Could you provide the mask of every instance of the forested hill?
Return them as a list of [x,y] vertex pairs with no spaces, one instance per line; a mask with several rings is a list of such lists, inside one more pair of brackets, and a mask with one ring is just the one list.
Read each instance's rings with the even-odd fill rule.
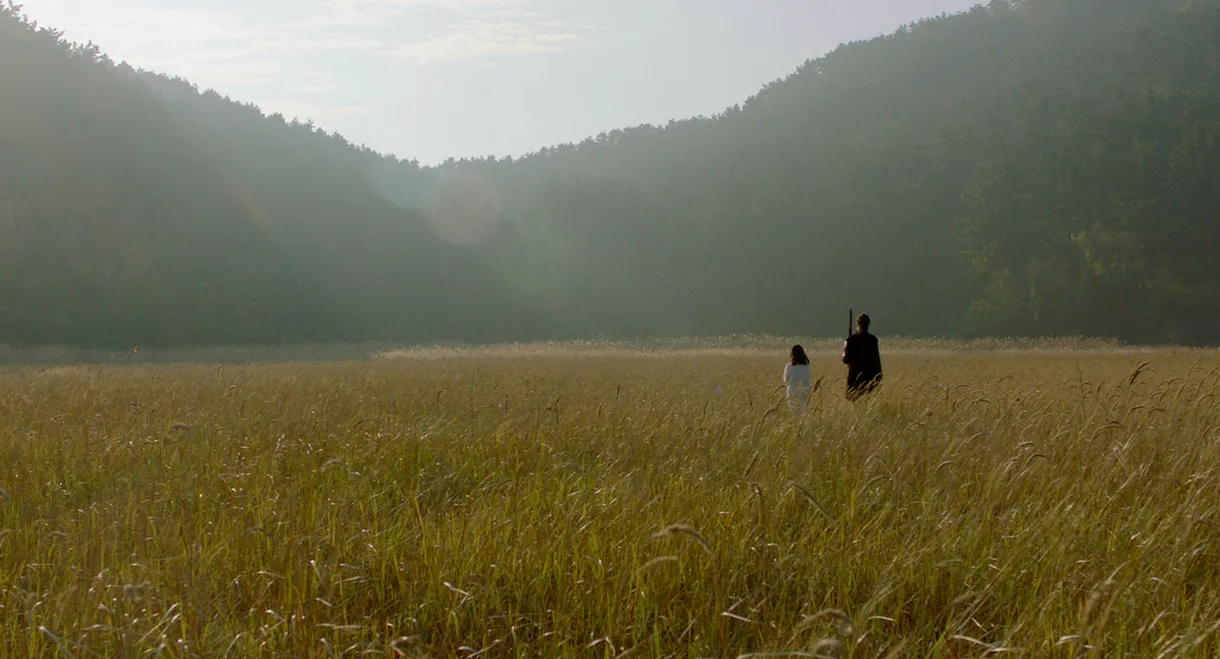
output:
[[338,135],[120,64],[22,19],[15,7],[0,11],[0,342],[123,346],[378,339],[495,341],[515,339],[757,332],[824,336],[844,333],[848,306],[872,313],[878,333],[917,335],[1100,335],[1141,342],[1220,342],[1220,0],[1024,0],[920,22],[885,37],[842,46],[720,115],[619,130],[511,160],[456,161],[431,169],[353,146]]

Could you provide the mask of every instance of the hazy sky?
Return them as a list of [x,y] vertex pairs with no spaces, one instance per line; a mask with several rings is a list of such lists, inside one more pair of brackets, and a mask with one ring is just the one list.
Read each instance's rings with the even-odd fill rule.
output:
[[181,76],[242,101],[253,101],[266,110],[309,119],[358,143],[430,164],[450,156],[517,155],[551,144],[579,140],[605,130],[721,111],[840,43],[881,34],[920,17],[967,9],[975,0],[211,0],[25,0],[25,10],[33,19],[65,31],[67,39],[97,42],[111,57],[145,68]]

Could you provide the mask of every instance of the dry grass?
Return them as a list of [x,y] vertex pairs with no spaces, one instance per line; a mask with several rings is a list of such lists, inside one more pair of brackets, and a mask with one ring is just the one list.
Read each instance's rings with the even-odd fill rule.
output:
[[884,391],[856,407],[838,398],[841,369],[828,351],[815,358],[814,373],[828,379],[801,420],[780,403],[783,355],[598,354],[477,359],[461,354],[366,363],[203,367],[138,365],[5,370],[0,384],[0,656],[599,656],[731,656],[760,653],[845,657],[928,656],[1208,656],[1220,651],[1220,554],[1220,354],[1188,351],[1092,352],[891,353]]

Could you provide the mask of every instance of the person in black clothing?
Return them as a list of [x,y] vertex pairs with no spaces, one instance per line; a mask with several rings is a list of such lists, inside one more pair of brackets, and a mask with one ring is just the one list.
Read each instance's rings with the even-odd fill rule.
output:
[[846,339],[842,360],[848,367],[847,394],[848,400],[854,401],[876,389],[880,385],[882,378],[882,368],[877,338],[868,332],[871,320],[867,314],[862,314],[856,319],[857,333]]

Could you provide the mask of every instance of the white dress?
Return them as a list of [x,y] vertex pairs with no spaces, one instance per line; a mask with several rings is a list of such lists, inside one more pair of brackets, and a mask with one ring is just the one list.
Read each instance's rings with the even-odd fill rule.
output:
[[804,411],[806,399],[811,387],[811,366],[807,364],[798,365],[789,363],[784,368],[784,381],[787,386],[787,395],[789,404],[792,409],[798,411]]

